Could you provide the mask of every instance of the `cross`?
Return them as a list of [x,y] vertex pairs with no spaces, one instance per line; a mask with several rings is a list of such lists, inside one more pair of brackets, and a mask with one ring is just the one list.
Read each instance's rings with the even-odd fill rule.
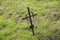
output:
[[35,34],[34,31],[34,26],[32,22],[32,18],[30,17],[33,17],[38,14],[33,14],[31,11],[32,15],[31,16],[29,7],[27,7],[28,13],[29,16],[27,16],[21,19],[23,20],[29,18],[30,20],[30,29],[32,30],[33,36]]

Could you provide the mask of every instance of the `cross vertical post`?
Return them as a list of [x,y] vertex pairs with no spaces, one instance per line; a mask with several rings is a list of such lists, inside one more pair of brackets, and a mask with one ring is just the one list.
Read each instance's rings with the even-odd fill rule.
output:
[[34,34],[34,26],[32,22],[30,11],[29,7],[27,7],[29,16],[30,22],[31,24],[30,29],[32,30],[33,36]]

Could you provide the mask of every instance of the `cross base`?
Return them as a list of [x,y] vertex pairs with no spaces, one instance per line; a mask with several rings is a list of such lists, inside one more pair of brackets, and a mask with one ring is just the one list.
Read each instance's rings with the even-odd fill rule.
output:
[[34,25],[31,25],[30,28],[32,31],[33,35],[35,35],[34,30]]

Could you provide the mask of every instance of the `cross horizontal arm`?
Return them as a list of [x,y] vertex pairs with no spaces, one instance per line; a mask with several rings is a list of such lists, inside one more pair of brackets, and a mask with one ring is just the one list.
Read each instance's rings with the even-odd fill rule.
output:
[[[29,16],[24,17],[26,18],[22,18],[22,20],[29,18]],[[31,17],[33,17],[37,15],[38,14],[35,14],[31,15]]]

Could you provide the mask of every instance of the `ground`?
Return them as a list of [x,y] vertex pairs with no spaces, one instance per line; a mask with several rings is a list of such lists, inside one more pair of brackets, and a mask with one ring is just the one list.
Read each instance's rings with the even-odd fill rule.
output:
[[[60,0],[0,0],[0,40],[60,40]],[[33,19],[34,29],[35,35],[33,36],[29,27],[30,27],[29,19],[27,20],[22,20],[23,16],[24,18],[27,13],[27,7],[29,7],[32,13],[33,12],[35,14],[39,14],[33,18],[31,19]]]

